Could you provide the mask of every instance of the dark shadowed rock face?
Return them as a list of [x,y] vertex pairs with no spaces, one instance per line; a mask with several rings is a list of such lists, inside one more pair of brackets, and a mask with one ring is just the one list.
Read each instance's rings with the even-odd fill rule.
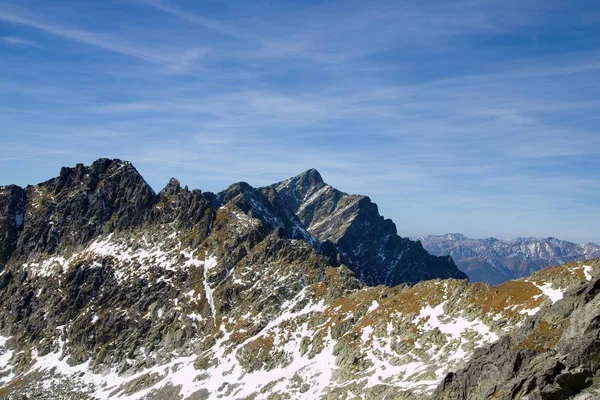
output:
[[276,191],[284,206],[292,210],[311,234],[322,242],[331,242],[326,248],[335,248],[340,256],[340,260],[351,268],[362,280],[372,285],[382,284],[391,285],[406,282],[417,282],[422,280],[438,278],[451,278],[466,279],[466,275],[458,270],[450,257],[440,257],[432,256],[417,242],[398,236],[395,225],[390,219],[385,219],[379,214],[377,206],[368,197],[360,195],[348,195],[326,184],[316,170],[311,169],[298,176],[268,187]]
[[19,235],[23,228],[25,212],[26,198],[25,190],[15,185],[10,186],[0,187],[0,271],[2,271],[12,253],[16,247]]

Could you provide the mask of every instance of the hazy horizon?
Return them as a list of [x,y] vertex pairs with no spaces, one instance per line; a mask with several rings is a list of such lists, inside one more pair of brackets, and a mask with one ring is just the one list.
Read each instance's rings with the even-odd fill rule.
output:
[[0,1],[0,141],[0,184],[34,184],[58,175],[61,166],[92,162],[99,157],[129,159],[157,192],[172,175],[191,188],[217,192],[240,180],[257,187],[285,179],[310,168],[318,169],[327,183],[346,192],[368,195],[379,207],[380,213],[395,222],[400,235],[409,237],[458,232],[473,238],[555,237],[575,242],[600,242],[600,157],[600,5],[593,2],[530,1],[482,2],[353,1],[264,2],[126,0],[99,2]]

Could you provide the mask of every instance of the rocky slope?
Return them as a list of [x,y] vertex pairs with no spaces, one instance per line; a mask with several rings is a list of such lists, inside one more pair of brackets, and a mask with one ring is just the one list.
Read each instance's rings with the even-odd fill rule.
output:
[[[460,371],[468,371],[473,354],[487,354],[476,348],[504,342],[506,334],[518,340],[527,330],[535,331],[537,318],[560,304],[588,310],[574,334],[595,334],[586,321],[593,320],[595,294],[593,288],[600,271],[600,262],[577,263],[538,272],[527,279],[507,282],[497,287],[455,279],[423,281],[414,285],[368,286],[343,264],[332,266],[331,259],[344,261],[335,244],[323,246],[314,230],[306,229],[300,213],[280,206],[285,200],[274,187],[256,189],[237,183],[218,195],[183,189],[175,179],[156,195],[129,163],[102,159],[90,166],[64,169],[59,177],[21,191],[14,187],[0,188],[0,200],[7,258],[0,273],[0,399],[107,399],[340,399],[425,398],[454,395],[453,382],[462,382]],[[548,344],[537,351],[553,357],[554,342],[542,335],[538,341]],[[561,324],[542,328],[549,338],[563,333]],[[565,364],[571,370],[581,367],[595,375],[597,370],[583,359],[581,365]],[[476,390],[460,383],[461,392],[476,398]],[[592,384],[586,371],[585,390],[595,390]],[[596,360],[591,344],[589,360]]]
[[492,344],[476,351],[471,362],[465,367],[447,375],[434,394],[437,399],[480,399],[484,398],[503,399],[525,398],[530,399],[568,399],[591,400],[600,398],[600,280],[597,275],[592,278],[589,274],[590,281],[573,287],[565,292],[563,297],[558,301],[536,313],[534,317],[528,319],[516,331]]
[[428,252],[439,256],[450,255],[456,263],[461,271],[465,272],[472,281],[482,281],[492,284],[497,284],[510,279],[515,279],[526,276],[545,267],[559,265],[574,261],[596,258],[600,257],[600,246],[593,243],[578,244],[553,238],[520,238],[509,240],[500,240],[495,238],[479,239],[468,238],[461,234],[445,234],[417,238]]

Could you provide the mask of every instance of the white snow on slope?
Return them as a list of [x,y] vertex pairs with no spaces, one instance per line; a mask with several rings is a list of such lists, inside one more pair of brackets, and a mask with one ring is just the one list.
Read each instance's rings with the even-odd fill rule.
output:
[[[323,300],[318,303],[306,302],[306,290],[302,290],[294,299],[283,303],[280,315],[272,320],[260,332],[235,346],[229,341],[230,333],[221,325],[220,337],[214,347],[199,355],[211,361],[205,370],[195,370],[196,356],[176,356],[172,361],[140,371],[128,376],[116,374],[114,370],[104,375],[92,372],[89,362],[70,367],[63,356],[64,343],[60,342],[59,351],[39,358],[36,351],[34,370],[50,371],[56,366],[56,371],[82,388],[89,388],[92,397],[100,399],[142,399],[152,391],[169,386],[178,386],[184,398],[204,389],[210,399],[221,398],[224,394],[223,388],[231,388],[226,398],[243,398],[256,394],[256,399],[265,399],[273,393],[287,393],[298,399],[314,399],[332,388],[342,388],[357,382],[367,388],[379,385],[391,386],[420,393],[430,393],[453,365],[469,358],[472,348],[463,346],[468,342],[465,336],[475,337],[475,345],[496,341],[497,337],[482,321],[444,315],[444,303],[435,307],[425,306],[412,322],[426,332],[436,330],[447,338],[438,346],[428,342],[430,335],[424,335],[413,347],[425,349],[425,353],[397,351],[393,330],[393,321],[389,322],[386,335],[374,335],[374,327],[368,324],[363,328],[361,339],[364,344],[365,357],[372,365],[362,376],[352,380],[345,380],[335,377],[336,359],[334,348],[337,342],[331,335],[331,326],[326,322],[316,326],[309,324],[311,314],[328,314]],[[268,335],[273,338],[273,347],[282,350],[279,362],[270,370],[260,368],[249,373],[240,363],[238,356],[250,345]],[[132,394],[125,394],[120,387],[148,374],[157,374],[159,378],[151,386]],[[306,340],[312,341],[317,337],[322,338],[322,347],[313,355],[310,350],[314,344],[305,345]],[[216,257],[210,256],[204,261],[208,271],[217,264]],[[301,393],[296,379],[301,379],[307,389]],[[266,387],[271,388],[261,394]]]
[[373,301],[373,302],[369,308],[368,307],[367,313],[369,313],[375,310],[379,307],[379,303],[377,301]]
[[519,311],[519,314],[525,315],[526,314],[529,316],[535,315],[536,313],[540,311],[541,307],[534,307],[536,308],[528,309],[523,309]]
[[[123,280],[135,276],[142,276],[152,267],[156,267],[171,271],[201,266],[204,262],[194,257],[195,250],[181,249],[181,245],[163,248],[144,236],[135,242],[127,241],[120,241],[111,234],[94,241],[86,248],[81,251],[73,253],[69,258],[57,255],[48,257],[41,261],[24,263],[23,268],[29,270],[33,276],[46,277],[63,273],[71,263],[79,258],[100,257],[112,257],[118,266],[114,271],[116,279]],[[187,260],[181,264],[179,256],[184,256]]]
[[[234,348],[228,346],[229,333],[221,329],[222,336],[213,348],[204,353],[209,359],[219,362],[203,370],[196,370],[193,365],[197,357],[180,357],[167,364],[151,368],[126,378],[119,377],[111,387],[96,391],[96,397],[103,399],[114,390],[116,386],[133,380],[149,373],[158,373],[163,378],[151,387],[131,395],[113,394],[111,398],[134,400],[141,399],[151,391],[170,385],[180,387],[180,394],[185,398],[201,390],[208,391],[208,399],[216,399],[223,395],[222,388],[229,386],[233,388],[227,398],[244,398],[260,391],[270,385],[274,386],[268,393],[257,393],[256,399],[266,399],[273,392],[291,393],[296,383],[289,379],[296,375],[311,385],[305,393],[295,393],[294,398],[311,400],[317,397],[331,383],[331,373],[335,370],[335,357],[333,353],[335,342],[329,333],[323,338],[324,348],[312,358],[300,352],[302,339],[314,335],[315,331],[303,324],[296,334],[284,343],[280,343],[286,354],[284,365],[270,370],[260,369],[247,373],[234,355],[247,344],[269,333],[274,333],[277,340],[282,340],[279,324],[271,324],[264,329],[260,333]],[[298,312],[287,312],[278,318],[279,322],[289,321],[321,309],[319,305],[309,304]]]
[[210,285],[208,281],[208,275],[209,271],[217,265],[217,258],[213,255],[209,255],[206,259],[204,263],[204,287],[207,299],[208,300],[213,318],[216,316],[213,295],[213,290]]
[[26,263],[23,266],[24,269],[30,270],[33,276],[46,277],[50,276],[60,271],[61,271],[63,265],[64,265],[70,261],[60,256],[51,256],[46,259],[40,262],[36,262]]
[[592,267],[588,265],[584,265],[583,267],[583,271],[585,278],[589,281],[593,280],[592,279]]
[[15,376],[11,369],[12,369],[9,363],[14,353],[14,352],[6,347],[6,345],[9,339],[8,337],[0,336],[0,386],[4,385],[11,381]]
[[553,289],[552,286],[553,286],[551,282],[547,282],[542,285],[540,285],[534,282],[530,282],[533,284],[542,291],[542,293],[546,296],[554,303],[559,300],[563,298],[564,291],[561,289]]
[[441,332],[455,339],[461,338],[465,332],[470,331],[476,332],[484,338],[487,342],[497,340],[498,336],[490,330],[490,328],[477,318],[470,321],[461,316],[450,318],[439,318],[445,316],[444,307],[447,302],[446,300],[433,308],[429,305],[422,309],[417,319],[426,321],[423,327],[424,330],[432,330],[437,328]]

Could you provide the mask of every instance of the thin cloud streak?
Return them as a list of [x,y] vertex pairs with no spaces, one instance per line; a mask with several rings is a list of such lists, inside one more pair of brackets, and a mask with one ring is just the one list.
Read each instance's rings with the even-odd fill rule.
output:
[[36,29],[58,37],[79,43],[92,46],[162,66],[176,71],[183,70],[189,63],[201,58],[205,51],[199,50],[189,50],[183,53],[183,57],[179,57],[175,56],[176,52],[166,53],[157,52],[157,50],[146,48],[138,44],[128,44],[123,42],[123,40],[105,35],[62,26],[43,21],[30,15],[22,15],[25,13],[18,11],[9,11],[0,9],[0,20],[8,23],[21,25]]
[[35,41],[15,36],[2,36],[4,37],[0,37],[0,42],[9,45],[21,47],[41,47],[39,43]]
[[178,17],[216,32],[236,39],[245,40],[249,39],[247,35],[224,23],[189,12],[181,9],[166,1],[154,0],[133,0],[172,15]]

